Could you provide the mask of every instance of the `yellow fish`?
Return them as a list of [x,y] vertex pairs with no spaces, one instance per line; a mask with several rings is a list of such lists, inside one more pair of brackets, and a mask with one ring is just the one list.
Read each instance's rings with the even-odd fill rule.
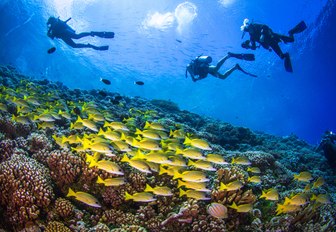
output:
[[299,211],[301,209],[300,206],[296,205],[289,205],[291,204],[285,205],[277,204],[277,208],[276,210],[277,214],[275,215],[279,215],[283,213],[289,213]]
[[174,138],[181,139],[185,138],[186,134],[184,130],[183,129],[179,129],[177,130],[170,130],[169,136]]
[[313,179],[311,173],[306,171],[304,172],[302,172],[298,174],[294,174],[294,180],[297,180],[301,182],[309,182]]
[[198,148],[202,150],[212,150],[212,149],[208,143],[204,140],[200,139],[191,139],[187,137],[185,137],[184,145],[185,143],[185,145],[189,145],[193,147]]
[[313,184],[313,188],[318,188],[324,185],[325,183],[324,178],[323,177],[319,177]]
[[257,167],[249,167],[248,166],[247,171],[250,172],[257,174],[260,174],[261,172],[261,170]]
[[251,182],[256,184],[260,184],[262,182],[260,176],[250,176],[252,177],[248,177],[248,182]]
[[185,171],[182,173],[180,173],[176,171],[174,174],[173,179],[177,179],[180,178],[185,181],[196,182],[206,182],[210,180],[207,178],[205,173],[200,171]]
[[205,160],[206,159],[200,151],[196,149],[191,148],[187,148],[183,150],[180,150],[178,147],[176,150],[176,155],[181,154],[186,158],[201,160]]
[[150,168],[144,161],[140,160],[135,160],[129,159],[127,155],[125,154],[121,160],[121,162],[126,162],[132,167],[142,172],[147,173],[151,173]]
[[128,200],[132,200],[136,202],[151,202],[157,200],[154,197],[154,195],[150,193],[146,192],[134,193],[136,194],[130,195],[129,193],[125,192],[125,198],[126,202]]
[[102,142],[94,143],[89,143],[87,139],[83,144],[83,148],[85,149],[89,149],[94,152],[97,152],[106,154],[108,156],[116,156],[113,153],[113,152],[110,147],[107,143],[100,143]]
[[3,111],[8,111],[8,109],[6,105],[4,103],[0,103],[0,110]]
[[71,114],[69,112],[65,111],[59,110],[58,114],[65,118],[66,119],[71,120]]
[[88,119],[82,119],[79,115],[78,118],[76,122],[74,123],[82,123],[85,127],[90,129],[91,130],[95,132],[98,132],[98,130],[97,126],[95,122]]
[[248,159],[247,157],[241,156],[243,157],[232,158],[232,159],[231,163],[234,164],[247,165],[251,165],[251,163]]
[[97,182],[95,183],[100,183],[105,185],[106,186],[110,187],[111,186],[120,186],[124,184],[125,184],[125,182],[124,178],[112,178],[104,179],[104,180],[102,179],[98,176]]
[[95,165],[98,169],[103,170],[109,173],[117,175],[124,175],[124,174],[122,170],[119,165],[111,161],[107,160],[101,160],[96,162],[93,158],[90,163],[89,167],[94,167]]
[[145,159],[146,161],[160,164],[170,164],[171,162],[167,156],[163,153],[155,152],[152,151],[150,152],[146,155],[145,154]]
[[195,166],[193,167],[208,171],[216,171],[217,169],[213,167],[211,163],[207,161],[202,160],[198,160],[194,162],[195,161],[189,160],[188,162],[188,166]]
[[279,200],[279,195],[277,190],[272,188],[272,189],[267,190],[269,191],[262,191],[262,195],[258,198],[265,198],[266,200],[270,200],[275,201]]
[[137,128],[136,127],[136,131],[135,134],[140,135],[141,135],[145,138],[156,140],[161,140],[161,138],[159,134],[152,131],[146,130],[144,130],[142,131]]
[[186,181],[178,180],[178,184],[177,187],[179,188],[183,186],[185,186],[187,188],[196,190],[204,192],[210,192],[212,191],[206,188],[206,183],[204,182],[190,182]]
[[103,115],[100,113],[96,113],[94,114],[88,114],[88,119],[96,122],[101,122],[105,121],[104,115]]
[[222,204],[214,202],[207,206],[207,213],[208,213],[212,216],[219,219],[228,218],[227,207]]
[[100,128],[98,132],[98,135],[102,135],[103,136],[107,139],[111,140],[112,141],[120,141],[121,139],[120,135],[119,133],[108,128],[106,131],[102,131],[104,130]]
[[313,196],[311,198],[312,201],[314,201],[324,204],[330,204],[331,202],[327,194],[321,194],[317,195],[317,196],[313,194]]
[[178,156],[169,156],[171,162],[170,163],[171,167],[172,166],[187,167],[186,161],[182,158]]
[[12,115],[12,120],[18,123],[20,123],[25,125],[29,125],[31,121],[30,120],[28,117],[24,116],[16,116]]
[[160,145],[156,142],[152,140],[147,139],[143,139],[140,141],[136,142],[135,147],[139,147],[139,148],[147,150],[156,151],[161,150],[161,149]]
[[181,197],[185,195],[189,198],[192,198],[198,200],[211,200],[211,198],[207,197],[206,198],[206,193],[204,192],[194,190],[190,190],[184,191],[184,190],[180,188],[179,190],[180,192],[179,196]]
[[173,194],[171,189],[167,187],[164,186],[162,187],[159,186],[152,188],[150,185],[146,184],[146,187],[144,191],[147,192],[151,192],[155,194],[155,195],[166,196],[172,196]]
[[109,122],[111,123],[105,121],[104,125],[102,126],[105,127],[110,127],[114,129],[114,130],[129,131],[129,130],[125,124],[121,122],[116,121],[112,122]]
[[146,121],[144,128],[144,129],[148,129],[148,128],[156,130],[165,131],[167,130],[159,123],[154,122],[150,123],[151,122]]
[[227,164],[229,163],[225,161],[223,156],[216,154],[208,154],[206,157],[206,161],[207,161],[217,164],[222,165]]
[[237,212],[246,213],[252,210],[253,208],[253,204],[246,204],[236,205],[236,204],[234,201],[233,204],[230,206],[228,207],[235,209],[236,209]]
[[90,206],[100,208],[101,206],[97,199],[93,196],[90,194],[83,192],[74,192],[70,187],[67,196],[68,197],[74,196],[76,200],[80,201],[85,204]]
[[231,182],[227,184],[225,184],[221,182],[220,185],[219,191],[220,190],[233,191],[238,190],[243,187],[243,183],[237,180],[232,182]]
[[122,141],[113,141],[113,143],[112,143],[115,148],[120,151],[126,152],[131,151],[131,149],[128,144]]
[[37,120],[45,122],[54,122],[55,120],[55,119],[52,115],[47,113],[48,114],[43,114],[36,116],[38,115],[34,115],[34,121],[38,121]]
[[166,174],[170,176],[174,176],[174,173],[179,171],[180,169],[180,167],[176,166],[170,167],[166,169],[163,168],[161,164],[159,171],[159,175],[161,175]]
[[307,199],[301,194],[297,194],[291,198],[286,197],[284,203],[284,205],[294,205],[301,206],[306,204],[307,203]]
[[44,129],[48,128],[51,129],[55,129],[56,127],[54,122],[47,122],[45,121],[41,123],[38,123],[38,129]]

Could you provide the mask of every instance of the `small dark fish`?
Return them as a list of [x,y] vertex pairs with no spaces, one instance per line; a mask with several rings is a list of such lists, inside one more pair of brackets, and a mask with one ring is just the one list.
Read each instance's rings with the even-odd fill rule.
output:
[[119,101],[115,99],[111,99],[110,102],[115,105],[119,104],[120,102]]
[[50,54],[54,53],[56,51],[56,47],[50,47],[52,48],[48,49],[47,53]]
[[73,111],[76,115],[80,115],[81,111],[78,107],[75,107],[73,110]]
[[144,82],[140,81],[136,81],[136,82],[133,83],[139,85],[144,85]]
[[99,93],[102,97],[106,97],[107,95],[108,94],[104,91],[100,90],[99,92],[98,90],[98,95]]
[[122,96],[118,95],[113,98],[118,101],[122,100]]
[[101,81],[105,84],[108,85],[112,84],[110,83],[112,82],[106,79],[101,78],[100,81]]
[[176,39],[177,42],[182,43],[182,41],[178,39]]

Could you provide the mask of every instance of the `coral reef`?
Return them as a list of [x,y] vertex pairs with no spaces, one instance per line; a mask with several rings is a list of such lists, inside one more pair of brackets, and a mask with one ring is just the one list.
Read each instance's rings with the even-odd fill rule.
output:
[[[147,101],[138,97],[129,97],[103,90],[70,90],[61,83],[54,83],[48,80],[33,80],[20,74],[12,67],[0,67],[1,96],[0,102],[0,211],[0,230],[11,231],[110,231],[163,232],[178,231],[182,232],[257,231],[336,231],[336,198],[335,175],[323,156],[315,151],[313,147],[293,135],[280,137],[254,132],[247,128],[237,127],[185,111],[181,111],[175,103],[162,100]],[[229,164],[211,164],[217,171],[206,171],[188,164],[189,158],[176,152],[174,145],[187,150],[197,145],[185,145],[186,136],[201,143],[207,143],[212,150],[200,150],[204,157],[211,153],[221,155]],[[289,207],[283,202],[298,195],[304,196],[304,203],[296,210],[284,212],[276,208]],[[223,204],[227,209],[227,217],[219,219],[206,210],[213,203]],[[309,172],[312,180],[305,182],[294,180],[294,173]],[[278,201],[259,197],[269,189],[279,192]],[[129,147],[122,151],[116,150],[111,145],[116,136]],[[54,121],[53,128],[38,128],[37,123]],[[229,161],[237,158],[246,157],[248,162],[241,164]],[[229,190],[220,187],[232,183],[238,183],[239,187]],[[171,159],[178,158],[187,164],[172,164]],[[141,193],[139,198],[126,199],[126,192],[132,196]],[[159,139],[153,141],[146,138],[140,132]],[[260,178],[261,182],[251,183],[251,176]],[[126,155],[131,159],[128,164],[120,161]],[[174,137],[169,131],[181,132],[180,136]],[[152,158],[158,163],[147,163],[147,157]],[[326,197],[317,202],[316,198],[319,194]],[[185,186],[178,186],[181,180],[187,182]],[[250,168],[258,168],[259,172],[252,173]],[[150,170],[142,172],[137,165]],[[148,183],[156,191],[146,189]],[[122,168],[122,174],[112,172]],[[116,128],[106,126],[115,122]],[[152,123],[156,129],[147,127]],[[80,116],[84,122],[76,121]],[[163,160],[162,153],[168,158]],[[141,159],[141,165],[135,161]],[[101,131],[108,133],[102,136]],[[199,188],[203,191],[194,191]]]

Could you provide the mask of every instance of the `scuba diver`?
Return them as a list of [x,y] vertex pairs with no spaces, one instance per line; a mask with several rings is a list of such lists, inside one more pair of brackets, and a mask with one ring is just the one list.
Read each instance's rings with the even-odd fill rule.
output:
[[272,50],[282,59],[284,59],[284,65],[287,72],[293,72],[292,66],[290,58],[289,53],[283,53],[279,45],[280,42],[289,43],[294,42],[294,34],[300,33],[304,31],[307,27],[304,21],[302,21],[298,24],[292,29],[288,31],[288,36],[275,33],[267,25],[254,23],[250,23],[248,19],[244,19],[241,29],[243,32],[242,39],[247,31],[250,35],[250,39],[243,42],[241,46],[246,49],[250,49],[254,50],[257,48],[256,43],[257,42],[263,47],[271,52]]
[[104,50],[108,50],[109,46],[95,46],[91,44],[86,44],[76,43],[72,40],[74,39],[79,39],[88,36],[93,36],[91,37],[97,36],[103,38],[114,38],[114,32],[95,32],[93,31],[76,34],[75,30],[70,27],[67,23],[71,18],[70,18],[65,21],[60,20],[59,18],[51,17],[48,20],[47,24],[48,28],[48,32],[47,35],[52,39],[57,38],[62,39],[65,43],[74,48],[90,48],[103,51]]
[[199,56],[197,57],[188,64],[186,68],[186,78],[188,75],[188,71],[191,76],[193,81],[195,82],[202,79],[206,78],[209,73],[213,76],[224,80],[225,79],[235,70],[239,70],[244,73],[253,77],[258,77],[255,75],[247,72],[241,68],[239,64],[237,64],[223,74],[222,74],[218,72],[221,67],[227,59],[233,57],[238,59],[250,61],[254,61],[255,59],[254,54],[237,54],[229,52],[228,52],[227,56],[223,57],[217,64],[216,66],[209,64],[212,62],[212,58],[209,56]]
[[317,149],[315,150],[320,151],[322,150],[324,155],[328,161],[329,165],[333,168],[335,169],[336,167],[336,146],[335,142],[336,138],[336,134],[331,131],[327,131],[323,134],[322,139]]

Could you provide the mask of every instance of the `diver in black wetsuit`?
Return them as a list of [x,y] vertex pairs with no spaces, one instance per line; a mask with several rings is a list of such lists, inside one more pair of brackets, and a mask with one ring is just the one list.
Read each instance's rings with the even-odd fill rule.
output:
[[288,32],[288,36],[279,34],[273,32],[271,28],[264,24],[250,23],[248,19],[245,19],[241,28],[244,37],[245,32],[248,32],[251,38],[242,43],[242,47],[246,49],[250,49],[254,50],[257,48],[256,43],[257,42],[263,47],[271,52],[272,50],[282,59],[284,59],[285,69],[289,72],[293,72],[291,63],[289,53],[283,53],[279,45],[280,42],[289,43],[294,42],[294,34],[300,33],[300,32],[304,31],[307,27],[304,21],[302,21],[292,29]]
[[335,169],[336,167],[336,146],[335,142],[336,138],[336,134],[331,131],[327,131],[323,134],[322,139],[317,149],[317,151],[319,151],[323,150],[323,153],[326,158],[327,159],[330,166]]
[[237,54],[229,52],[229,53],[218,62],[216,66],[209,64],[212,62],[212,58],[209,56],[199,56],[197,57],[188,64],[186,70],[186,78],[188,73],[191,75],[193,81],[195,82],[202,79],[206,78],[209,73],[213,76],[224,80],[225,79],[235,70],[239,70],[244,73],[251,76],[256,77],[256,75],[247,72],[241,68],[239,64],[237,64],[223,74],[219,73],[219,70],[224,63],[227,59],[233,57],[239,59],[251,61],[255,60],[254,54]]
[[48,28],[48,32],[47,35],[52,39],[57,38],[62,39],[65,43],[74,48],[91,48],[97,50],[108,50],[109,46],[95,46],[88,43],[88,44],[75,43],[72,39],[79,39],[88,36],[97,36],[103,38],[114,38],[114,32],[95,32],[93,31],[76,34],[75,30],[70,27],[67,23],[71,18],[65,21],[60,20],[59,18],[51,17],[48,20],[47,24]]

